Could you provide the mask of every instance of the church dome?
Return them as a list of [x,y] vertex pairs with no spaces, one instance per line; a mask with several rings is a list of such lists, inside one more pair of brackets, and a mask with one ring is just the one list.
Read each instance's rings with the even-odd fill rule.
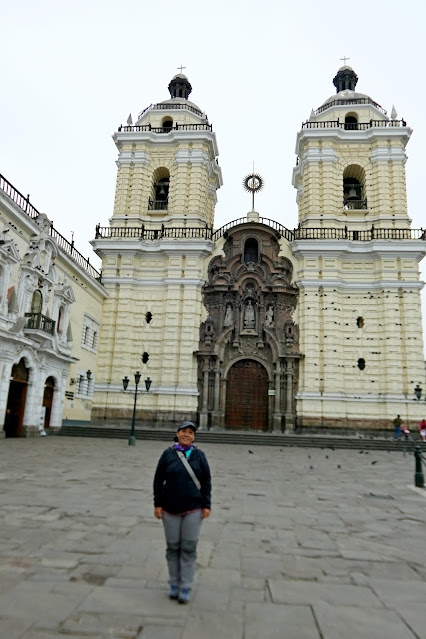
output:
[[333,83],[336,88],[336,93],[325,100],[323,104],[316,110],[316,115],[335,105],[367,104],[371,104],[384,114],[387,112],[367,94],[356,92],[355,88],[358,81],[358,77],[351,66],[345,65],[340,67],[336,75],[333,79]]
[[155,105],[154,108],[165,109],[168,107],[175,109],[180,107],[184,108],[185,107],[199,115],[205,117],[205,115],[199,107],[187,99],[192,90],[192,87],[187,77],[183,74],[176,74],[169,83],[168,87],[171,98],[160,102]]

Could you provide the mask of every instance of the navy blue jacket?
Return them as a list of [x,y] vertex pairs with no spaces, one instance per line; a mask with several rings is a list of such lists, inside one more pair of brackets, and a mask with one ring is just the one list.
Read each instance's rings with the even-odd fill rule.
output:
[[201,490],[199,490],[183,464],[176,451],[172,448],[167,448],[162,454],[158,463],[154,478],[154,507],[161,507],[167,512],[173,514],[179,514],[202,508],[211,508],[211,479],[209,466],[205,454],[194,446],[188,461],[190,465],[201,484]]

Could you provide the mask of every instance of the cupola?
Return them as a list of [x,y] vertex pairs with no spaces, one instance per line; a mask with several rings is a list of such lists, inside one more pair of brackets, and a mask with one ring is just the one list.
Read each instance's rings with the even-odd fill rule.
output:
[[192,90],[192,87],[188,80],[186,76],[182,74],[178,74],[173,77],[168,87],[172,99],[175,98],[182,98],[187,99],[190,94]]
[[358,77],[354,71],[350,66],[342,66],[338,71],[336,75],[333,80],[333,83],[336,88],[336,93],[346,90],[354,91],[358,81]]

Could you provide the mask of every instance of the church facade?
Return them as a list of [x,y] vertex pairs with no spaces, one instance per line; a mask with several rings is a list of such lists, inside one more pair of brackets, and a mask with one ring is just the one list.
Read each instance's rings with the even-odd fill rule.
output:
[[[215,134],[204,112],[188,99],[192,87],[184,75],[175,76],[169,86],[171,98],[143,110],[137,122],[120,128],[114,137],[119,152],[115,208],[109,227],[97,227],[93,247],[102,260],[103,283],[108,293],[103,310],[92,417],[94,421],[114,422],[131,417],[133,396],[123,396],[121,378],[137,370],[152,380],[151,390],[140,397],[137,408],[138,422],[153,427],[169,426],[187,418],[198,421],[203,427],[266,430],[302,428],[390,428],[395,414],[412,423],[423,417],[413,389],[425,382],[420,300],[419,262],[425,254],[424,233],[411,228],[406,199],[405,150],[412,131],[403,120],[398,120],[367,95],[355,91],[358,78],[350,67],[341,67],[333,81],[337,92],[314,112],[297,135],[297,160],[293,175],[299,211],[299,226],[291,230],[252,211],[246,218],[230,222],[221,229],[214,229],[214,205],[222,180]],[[143,364],[141,354],[150,356]]]
[[[333,81],[336,91],[306,121],[297,135],[297,158],[293,173],[299,215],[298,226],[292,230],[253,211],[216,229],[214,211],[222,179],[216,135],[204,111],[188,99],[192,88],[185,75],[176,75],[169,84],[170,98],[152,105],[113,135],[119,154],[114,210],[108,226],[97,226],[92,246],[103,263],[99,274],[27,199],[0,176],[0,353],[0,419],[13,412],[15,436],[59,428],[62,423],[121,425],[127,429],[135,409],[137,427],[169,428],[187,418],[206,428],[283,432],[295,429],[389,430],[396,415],[414,426],[424,415],[415,394],[425,381],[420,295],[419,263],[426,253],[424,231],[411,228],[406,199],[405,150],[413,130],[393,110],[390,116],[372,97],[355,91],[358,79],[351,67],[340,68]],[[137,397],[133,381],[136,371],[142,376]],[[122,382],[129,379],[127,394]]]

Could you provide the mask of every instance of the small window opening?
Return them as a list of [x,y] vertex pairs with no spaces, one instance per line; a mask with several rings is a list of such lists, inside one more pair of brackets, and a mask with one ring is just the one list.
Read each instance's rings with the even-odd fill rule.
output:
[[364,370],[365,368],[365,360],[363,358],[359,358],[361,359],[358,359],[358,367],[360,370]]
[[358,122],[356,117],[349,115],[345,117],[345,127],[343,127],[347,130],[357,130],[358,128]]
[[244,252],[244,263],[253,262],[258,262],[258,244],[257,240],[253,238],[249,238],[245,243]]
[[362,316],[358,317],[356,321],[358,328],[363,328],[364,326],[364,320]]
[[61,306],[58,313],[57,328],[57,333],[60,333],[61,331],[61,323],[63,310]]
[[170,119],[163,121],[163,129],[167,132],[171,130],[173,126],[173,121]]
[[39,290],[35,290],[32,297],[31,308],[31,312],[36,314],[41,313],[42,309],[42,304],[43,300],[41,292]]
[[145,315],[146,323],[149,324],[151,322],[152,318],[153,317],[151,312],[148,311]]

